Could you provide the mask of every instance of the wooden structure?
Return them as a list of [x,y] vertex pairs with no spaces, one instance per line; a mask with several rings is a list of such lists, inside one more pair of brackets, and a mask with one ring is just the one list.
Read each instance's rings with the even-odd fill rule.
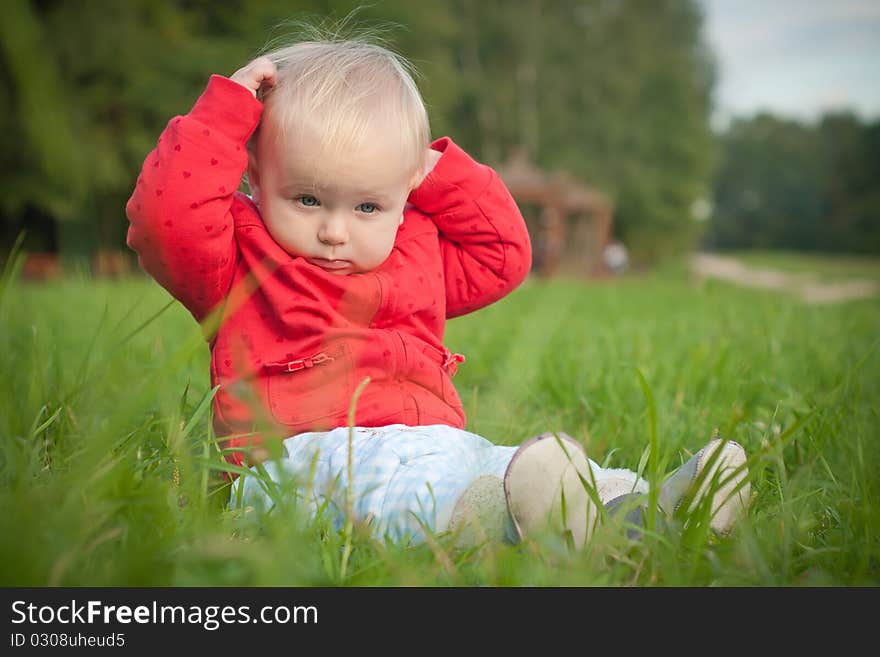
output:
[[[117,279],[129,276],[135,271],[133,254],[122,250],[100,249],[92,254],[89,263],[92,275],[96,278],[110,278]],[[48,281],[63,278],[65,273],[61,257],[57,252],[30,252],[25,254],[21,274],[23,280],[34,281]]]
[[134,259],[130,251],[126,251],[110,249],[99,249],[91,256],[91,269],[94,276],[100,278],[122,278],[131,275],[134,270]]
[[603,258],[603,251],[612,238],[613,208],[609,199],[597,191],[577,181],[565,172],[546,173],[534,166],[521,149],[514,152],[509,160],[496,168],[524,215],[532,241],[533,251],[533,271],[542,276],[548,277],[560,274],[597,277],[607,275],[608,271]]
[[43,281],[56,280],[62,278],[63,273],[59,256],[55,253],[45,252],[32,252],[25,255],[23,262],[21,273],[22,279],[30,281]]

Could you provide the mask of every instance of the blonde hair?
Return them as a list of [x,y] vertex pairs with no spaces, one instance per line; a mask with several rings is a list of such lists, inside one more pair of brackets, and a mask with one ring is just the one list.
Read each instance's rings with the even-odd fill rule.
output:
[[380,45],[371,42],[368,35],[352,38],[343,38],[329,34],[263,53],[275,63],[277,71],[275,85],[260,95],[265,105],[264,118],[275,136],[282,137],[305,123],[317,133],[326,151],[337,154],[364,144],[370,137],[377,125],[391,125],[399,138],[399,145],[408,165],[414,172],[420,167],[430,139],[428,115],[421,95],[411,75],[412,67],[403,57]]

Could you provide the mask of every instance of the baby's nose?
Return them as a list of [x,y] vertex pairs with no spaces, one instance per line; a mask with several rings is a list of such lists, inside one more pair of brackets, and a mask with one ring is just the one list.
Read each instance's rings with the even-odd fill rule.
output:
[[343,221],[326,221],[320,227],[318,233],[318,239],[323,243],[329,245],[337,245],[344,244],[347,240],[347,230]]

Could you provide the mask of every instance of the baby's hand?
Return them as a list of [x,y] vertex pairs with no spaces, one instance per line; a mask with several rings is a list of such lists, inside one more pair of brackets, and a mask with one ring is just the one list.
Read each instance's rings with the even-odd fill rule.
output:
[[259,57],[238,70],[229,78],[240,84],[252,92],[255,97],[262,86],[274,86],[276,75],[276,68],[273,62],[267,57]]
[[433,169],[442,156],[442,152],[437,151],[430,148],[426,152],[422,167],[416,177],[416,185],[413,187],[418,187]]

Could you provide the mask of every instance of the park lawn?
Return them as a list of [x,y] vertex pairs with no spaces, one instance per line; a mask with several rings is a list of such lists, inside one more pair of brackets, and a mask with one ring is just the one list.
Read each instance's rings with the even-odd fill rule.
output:
[[647,479],[658,482],[717,432],[746,446],[754,499],[748,515],[729,536],[716,536],[696,517],[681,531],[657,529],[632,542],[613,521],[598,528],[588,549],[575,552],[554,536],[457,552],[444,535],[408,549],[371,538],[355,526],[350,533],[332,531],[325,519],[306,520],[287,504],[270,514],[228,508],[228,491],[216,468],[223,463],[209,432],[208,350],[189,314],[148,278],[112,282],[77,279],[40,285],[5,281],[0,288],[0,355],[4,376],[0,388],[0,551],[4,586],[436,586],[626,586],[877,586],[880,582],[880,446],[878,435],[880,300],[812,306],[780,293],[743,289],[709,279],[694,286],[682,269],[601,282],[529,280],[511,296],[482,311],[449,322],[446,345],[468,356],[455,380],[468,414],[470,430],[507,445],[548,430],[565,431],[583,443],[590,458],[610,467],[643,468]]

